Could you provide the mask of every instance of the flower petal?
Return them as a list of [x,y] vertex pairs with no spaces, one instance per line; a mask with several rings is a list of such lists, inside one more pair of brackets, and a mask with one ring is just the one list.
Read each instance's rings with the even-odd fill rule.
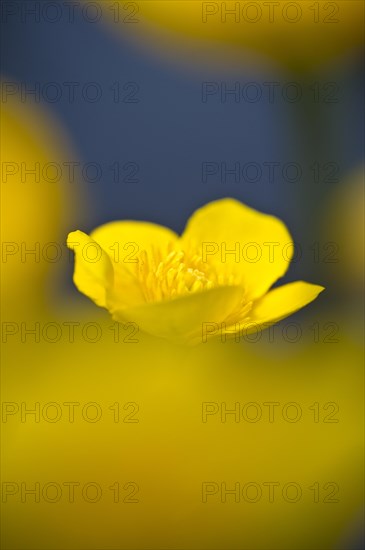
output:
[[223,332],[230,336],[235,335],[231,332],[237,328],[247,334],[266,328],[288,316],[312,302],[324,289],[324,287],[301,281],[286,284],[271,291],[254,303],[251,311],[249,317],[238,322],[233,326],[228,327]]
[[183,246],[195,248],[205,261],[221,274],[224,279],[234,276],[234,284],[241,284],[245,287],[247,302],[263,296],[276,280],[285,274],[293,254],[293,245],[291,237],[284,223],[275,217],[261,213],[233,199],[227,198],[210,203],[196,211],[189,220],[182,237]]
[[[101,245],[114,261],[117,259],[117,251],[119,251],[119,263],[124,262],[128,268],[128,261],[125,262],[126,257],[132,260],[134,255],[142,250],[151,251],[160,250],[163,254],[167,253],[169,246],[177,241],[178,237],[173,231],[166,227],[151,223],[125,220],[126,221],[115,221],[100,226],[93,231],[90,236]],[[117,248],[116,243],[119,245]]]
[[114,268],[114,288],[108,293],[108,309],[112,310],[135,306],[144,303],[145,299],[141,291],[136,275],[136,265],[140,260],[139,255],[145,249],[149,258],[158,258],[166,256],[178,239],[176,233],[165,227],[153,223],[133,221],[116,221],[108,223],[97,228],[91,233],[91,237],[102,246],[109,255]]
[[194,337],[201,335],[203,323],[220,323],[231,311],[242,297],[242,289],[238,287],[220,287],[175,298],[170,300],[152,303],[132,308],[112,311],[114,319],[121,322],[130,321],[135,322],[141,330],[155,336],[165,338],[179,342],[188,342]]
[[108,255],[99,244],[86,234],[81,231],[76,231],[69,234],[67,240],[67,246],[75,252],[75,266],[73,279],[78,290],[93,300],[99,306],[106,307],[106,291],[113,286],[113,267]]

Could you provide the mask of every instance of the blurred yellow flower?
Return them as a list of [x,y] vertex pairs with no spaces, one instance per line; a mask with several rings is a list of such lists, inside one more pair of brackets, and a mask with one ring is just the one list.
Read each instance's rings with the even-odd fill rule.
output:
[[181,238],[168,228],[150,223],[133,221],[117,221],[106,224],[93,231],[90,236],[80,231],[69,233],[67,245],[75,251],[75,263],[74,282],[78,289],[100,306],[108,309],[116,322],[134,321],[141,330],[153,335],[181,342],[196,343],[219,327],[221,335],[230,336],[267,327],[308,304],[318,296],[324,287],[300,281],[288,284],[268,292],[273,283],[285,273],[293,254],[293,242],[285,225],[275,217],[260,213],[232,199],[223,199],[208,204],[193,213]]
[[[0,129],[1,217],[2,254],[1,275],[3,282],[2,306],[10,312],[13,319],[17,313],[23,320],[25,312],[46,307],[45,277],[60,262],[47,259],[62,253],[60,242],[76,211],[80,214],[80,210],[75,207],[81,195],[79,185],[70,185],[66,165],[73,158],[68,138],[61,124],[48,109],[32,101],[28,103],[23,101],[20,93],[9,93],[10,88],[20,87],[17,83],[2,79],[1,85],[6,94],[1,105]],[[63,253],[65,260],[67,255]]]
[[310,71],[333,59],[363,48],[364,36],[363,28],[364,10],[364,3],[358,0],[337,0],[337,2],[300,0],[293,2],[282,0],[262,2],[258,1],[215,1],[175,0],[171,2],[164,0],[148,0],[137,2],[126,0],[119,0],[109,9],[105,9],[105,2],[100,2],[100,9],[115,27],[122,29],[124,38],[134,38],[138,44],[147,47],[149,52],[157,49],[160,55],[173,55],[174,62],[180,49],[183,53],[183,57],[191,64],[204,54],[216,64],[218,52],[214,46],[232,47],[232,51],[223,53],[222,62],[225,67],[232,61],[231,57],[236,57],[237,64],[248,64],[248,57],[242,58],[243,52],[252,53],[277,62],[295,71]]

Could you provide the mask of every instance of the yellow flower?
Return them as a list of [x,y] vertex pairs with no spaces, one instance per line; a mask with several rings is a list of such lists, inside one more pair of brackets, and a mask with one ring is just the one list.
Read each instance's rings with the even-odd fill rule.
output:
[[108,309],[116,321],[137,323],[141,331],[157,336],[181,342],[196,343],[207,340],[207,336],[231,337],[265,328],[289,315],[314,300],[324,287],[300,281],[269,291],[270,287],[285,273],[292,257],[294,248],[290,234],[284,224],[276,218],[259,212],[232,199],[224,199],[207,204],[192,215],[181,237],[169,229],[155,224],[135,221],[119,221],[108,223],[96,229],[89,236],[80,231],[69,233],[67,245],[75,251],[75,263],[74,282],[78,289],[100,306]]

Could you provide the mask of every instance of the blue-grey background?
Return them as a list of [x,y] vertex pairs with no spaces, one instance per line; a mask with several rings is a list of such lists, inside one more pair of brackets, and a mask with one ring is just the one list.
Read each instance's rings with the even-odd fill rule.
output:
[[[353,168],[361,164],[363,155],[362,60],[358,55],[349,56],[310,75],[303,76],[261,68],[256,71],[244,67],[228,74],[224,71],[201,68],[190,71],[176,63],[175,67],[138,49],[121,34],[112,33],[104,23],[89,24],[76,10],[74,24],[62,19],[58,22],[36,21],[29,15],[25,23],[17,16],[2,17],[2,76],[8,81],[17,81],[31,87],[37,82],[44,88],[50,82],[56,82],[64,90],[60,101],[53,102],[41,99],[59,118],[68,131],[81,162],[98,162],[105,168],[101,182],[89,183],[87,191],[94,208],[90,216],[89,228],[111,219],[128,217],[153,220],[181,231],[189,215],[196,207],[219,197],[233,196],[255,207],[282,217],[294,232],[305,231],[313,225],[335,183],[315,183],[309,167],[314,163],[336,162],[339,167],[338,180]],[[226,82],[228,87],[238,81],[242,84],[254,82],[261,86],[268,81],[288,82],[294,81],[306,89],[314,82],[337,82],[336,103],[314,103],[307,93],[307,100],[291,103],[280,101],[271,104],[264,100],[254,103],[220,102],[218,96],[209,98],[205,104],[200,100],[203,81]],[[233,163],[296,162],[302,165],[304,172],[301,181],[291,184],[278,178],[271,185],[264,174],[259,183],[234,183],[232,178],[225,184],[212,178],[204,185],[201,180],[201,166],[204,161]],[[139,166],[138,183],[115,184],[110,166],[115,162],[136,162]],[[131,99],[138,99],[138,103],[114,103],[111,88],[115,82],[137,84],[139,89]],[[90,104],[82,98],[80,91],[84,83],[97,82],[102,90],[101,100]],[[74,103],[68,101],[64,82],[80,82]],[[130,89],[120,92],[125,99]]]

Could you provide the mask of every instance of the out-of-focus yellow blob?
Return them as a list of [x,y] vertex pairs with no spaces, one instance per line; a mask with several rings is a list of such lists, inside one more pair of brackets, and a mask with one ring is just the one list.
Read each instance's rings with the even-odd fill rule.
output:
[[58,319],[63,338],[54,344],[49,341],[20,343],[20,334],[8,338],[7,386],[3,412],[4,459],[2,478],[4,485],[4,548],[52,550],[78,548],[115,548],[133,550],[253,549],[312,550],[349,547],[349,540],[363,497],[363,467],[361,458],[363,433],[361,347],[345,341],[342,329],[330,343],[321,319],[318,338],[303,324],[303,339],[295,344],[283,340],[282,327],[276,327],[274,342],[268,343],[267,331],[257,344],[220,343],[182,350],[160,340],[146,340],[137,332],[131,344],[130,330],[120,327],[119,340],[109,321],[97,318],[99,333],[84,328],[90,320],[77,313],[67,319],[75,323],[73,344],[64,320]]
[[69,180],[67,167],[64,163],[71,160],[60,126],[43,108],[33,103],[22,102],[18,96],[9,96],[1,107],[1,204],[2,270],[4,292],[3,303],[8,304],[13,315],[18,308],[22,312],[27,305],[35,304],[39,307],[44,296],[44,278],[47,271],[60,265],[61,260],[68,257],[64,243],[63,232],[68,225],[75,200],[69,200],[71,187],[75,192],[76,182],[73,186]]
[[[149,47],[160,46],[160,52],[169,55],[180,45],[185,51],[185,55],[189,52],[189,62],[196,60],[205,52],[216,62],[217,44],[239,47],[236,53],[238,62],[242,57],[243,50],[265,56],[295,70],[307,70],[362,45],[364,40],[364,30],[363,26],[364,4],[357,0],[340,0],[336,2],[301,0],[294,2],[283,0],[267,2],[249,1],[203,2],[195,0],[143,0],[139,2],[120,0],[107,9],[105,3],[101,4],[104,13],[109,16],[114,25],[119,24],[126,37],[131,30],[137,34],[139,42]],[[232,61],[226,52],[224,57],[226,65]]]

